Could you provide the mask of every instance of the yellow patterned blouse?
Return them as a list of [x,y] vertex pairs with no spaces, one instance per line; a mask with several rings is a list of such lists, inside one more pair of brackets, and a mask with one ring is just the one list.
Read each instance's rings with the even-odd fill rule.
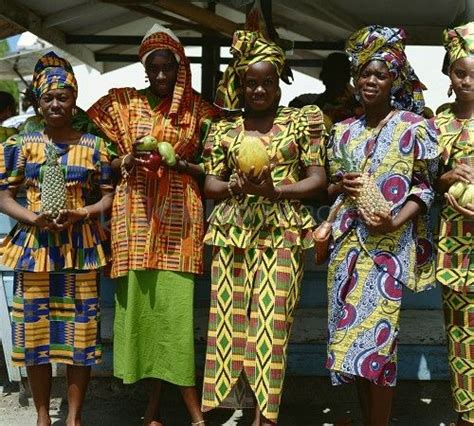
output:
[[[309,209],[298,200],[282,200],[275,202],[260,196],[247,195],[242,202],[233,197],[218,203],[209,219],[209,228],[205,237],[205,244],[220,246],[233,246],[241,248],[258,247],[270,247],[275,248],[299,246],[306,249],[313,245],[312,232],[315,222]],[[276,186],[291,184],[299,181],[302,169],[311,166],[325,166],[325,153],[324,140],[325,132],[322,113],[317,106],[307,106],[301,109],[279,107],[270,138],[261,138],[274,165],[272,176]],[[237,167],[236,162],[240,144],[244,135],[243,116],[238,116],[231,119],[227,119],[214,123],[205,144],[204,155],[206,173],[228,180],[230,175]]]

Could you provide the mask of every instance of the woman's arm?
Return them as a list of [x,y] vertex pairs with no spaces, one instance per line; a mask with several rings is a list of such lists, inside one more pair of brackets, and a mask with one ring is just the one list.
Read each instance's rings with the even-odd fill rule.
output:
[[[214,175],[206,175],[204,186],[204,194],[206,198],[216,200],[221,200],[232,197],[229,191],[229,181],[225,181],[219,177]],[[233,190],[237,191],[237,187]],[[234,194],[237,195],[237,192]],[[234,187],[233,185],[230,186]]]
[[448,191],[449,187],[458,181],[461,181],[467,183],[474,183],[474,169],[468,165],[463,163],[458,163],[454,168],[446,172],[439,177],[434,183],[434,187],[438,193],[443,194]]

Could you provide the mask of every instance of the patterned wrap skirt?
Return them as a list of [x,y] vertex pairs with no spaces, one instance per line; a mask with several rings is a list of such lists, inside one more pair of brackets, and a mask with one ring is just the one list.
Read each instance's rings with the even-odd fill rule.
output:
[[448,358],[451,376],[451,386],[454,403],[454,407],[457,412],[463,413],[462,419],[474,423],[474,312],[474,292],[457,292],[443,285],[443,305],[448,345]]
[[336,244],[328,268],[328,354],[326,366],[331,372],[332,383],[336,385],[351,382],[357,377],[362,377],[378,385],[395,386],[397,373],[397,349],[400,308],[402,296],[402,284],[386,272],[392,267],[389,256],[384,267],[378,267],[358,243],[357,237],[353,234]]
[[223,407],[244,408],[246,393],[242,384],[248,383],[263,416],[272,421],[277,421],[282,390],[287,361],[287,348],[295,311],[300,293],[300,285],[303,273],[302,248],[297,246],[290,248],[253,248],[245,249],[230,246],[226,247],[214,247],[211,275],[212,275],[211,302],[203,392],[203,412],[219,406]]
[[97,271],[86,272],[69,273],[15,272],[12,316],[13,364],[17,366],[30,366],[53,363],[61,363],[79,366],[90,366],[100,362],[102,355],[99,322],[100,313],[98,292],[99,284]]

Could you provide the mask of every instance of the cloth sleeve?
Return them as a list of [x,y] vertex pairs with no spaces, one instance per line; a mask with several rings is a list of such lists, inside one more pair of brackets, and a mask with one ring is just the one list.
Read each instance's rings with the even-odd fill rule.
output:
[[301,162],[305,167],[314,166],[325,166],[326,160],[326,152],[325,141],[327,137],[322,113],[318,106],[310,105],[302,108],[299,113],[300,134],[300,138],[299,142],[301,151],[300,156]]
[[226,152],[222,144],[222,134],[219,130],[218,123],[213,123],[204,144],[203,157],[204,165],[206,174],[218,176],[224,179],[228,177],[230,173],[227,163]]
[[115,122],[113,110],[113,103],[110,95],[105,95],[97,101],[88,109],[87,113],[94,124],[105,137],[111,141],[115,142],[119,140],[120,137],[118,127]]
[[100,138],[97,138],[97,147],[98,157],[95,166],[96,166],[95,183],[99,186],[101,190],[109,191],[114,188],[113,183],[113,177],[111,165],[111,156],[109,150],[108,150],[106,141]]
[[26,158],[21,136],[15,136],[0,144],[0,190],[16,189],[22,184],[24,177]]
[[438,173],[439,165],[440,152],[437,140],[437,131],[433,120],[423,120],[417,124],[415,137],[414,158],[415,156],[412,177],[412,185],[409,196],[414,196],[418,198],[429,208],[433,204],[435,193],[433,189],[433,183]]

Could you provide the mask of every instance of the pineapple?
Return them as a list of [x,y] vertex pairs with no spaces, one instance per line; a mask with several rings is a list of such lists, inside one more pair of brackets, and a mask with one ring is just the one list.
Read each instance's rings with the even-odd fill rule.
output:
[[45,146],[46,163],[42,166],[40,180],[41,202],[42,205],[41,212],[49,212],[54,219],[58,216],[60,211],[66,207],[66,183],[64,170],[58,162],[58,154],[53,144],[48,142]]
[[[363,172],[360,178],[361,188],[359,195],[353,199],[356,206],[370,216],[376,215],[376,213],[384,215],[389,214],[391,210],[391,204],[384,197],[380,191],[373,176],[367,172]],[[358,172],[365,167],[366,160],[360,169],[357,167],[356,162],[352,154],[349,154],[345,145],[341,145],[340,149],[341,153],[341,157],[334,160],[339,163],[345,172]]]

